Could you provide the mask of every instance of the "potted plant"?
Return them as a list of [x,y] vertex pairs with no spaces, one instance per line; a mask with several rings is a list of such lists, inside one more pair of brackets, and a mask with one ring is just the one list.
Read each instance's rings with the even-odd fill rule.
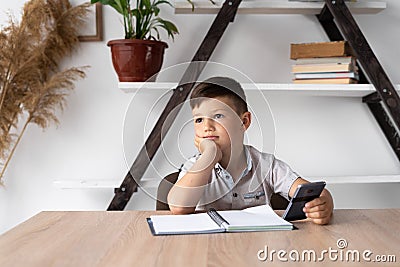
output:
[[172,6],[168,0],[136,0],[136,4],[133,9],[129,0],[91,0],[92,4],[99,2],[103,5],[109,5],[122,15],[124,23],[125,39],[111,40],[107,44],[111,49],[113,66],[116,71],[121,82],[132,82],[145,81],[151,78],[154,80],[162,65],[164,50],[169,46],[164,42],[160,41],[159,29],[164,29],[172,39],[178,32],[177,27],[171,22],[163,19],[159,17],[160,10],[159,6],[165,4]]

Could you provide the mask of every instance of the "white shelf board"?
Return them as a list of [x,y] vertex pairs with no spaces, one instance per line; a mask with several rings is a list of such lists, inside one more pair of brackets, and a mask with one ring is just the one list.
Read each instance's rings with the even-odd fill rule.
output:
[[[240,5],[238,10],[238,14],[315,14],[319,14],[325,2],[295,2],[287,0],[243,0]],[[214,14],[218,12],[224,2],[221,0],[216,0],[214,6],[209,0],[194,0],[193,2],[195,7],[192,11],[192,6],[187,0],[175,0],[175,14]],[[348,7],[353,14],[375,14],[380,12],[386,8],[386,2],[382,1],[377,1],[359,0],[356,2],[347,2]]]
[[[60,189],[106,189],[119,188],[123,180],[109,180],[103,179],[105,180],[83,179],[72,179],[70,180],[56,180],[52,182],[54,186]],[[154,179],[143,179],[140,183],[140,187],[149,188],[154,188],[158,187],[160,180]]]
[[[328,184],[362,184],[385,183],[400,183],[400,175],[379,175],[377,176],[350,176],[306,177],[306,179],[312,182],[315,181],[319,181],[323,180]],[[76,179],[70,180],[57,180],[53,182],[54,186],[61,189],[108,189],[119,188],[122,181],[112,180],[100,180],[84,179],[80,180]],[[159,179],[143,179],[140,183],[140,187],[147,188],[157,188],[160,181]]]
[[[323,96],[346,97],[362,97],[367,95],[376,91],[372,84],[294,84],[258,83],[254,84],[250,83],[242,83],[243,89],[248,92],[259,90],[263,92],[283,94],[292,94],[310,96]],[[156,93],[165,92],[175,89],[178,83],[168,82],[149,82],[145,83],[133,82],[119,82],[118,87],[126,93]],[[398,90],[400,87],[398,84],[397,86]]]
[[377,175],[373,176],[341,176],[319,177],[308,177],[304,178],[312,182],[317,181],[324,181],[328,184],[363,184],[384,183],[400,183],[400,175]]
[[177,85],[179,83],[173,82],[119,82],[117,87],[127,93],[145,92],[148,91],[152,92],[153,91],[160,91],[165,92],[174,89]]

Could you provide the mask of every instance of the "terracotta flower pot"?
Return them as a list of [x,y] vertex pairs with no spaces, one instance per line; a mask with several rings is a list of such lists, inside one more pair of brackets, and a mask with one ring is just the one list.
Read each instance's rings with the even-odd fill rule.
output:
[[157,74],[161,68],[163,61],[164,51],[168,46],[165,42],[133,39],[122,39],[120,40],[113,40],[108,42],[107,45],[111,47],[112,60],[114,68],[118,75],[120,82],[142,82],[146,81],[151,77],[153,82],[155,79]]

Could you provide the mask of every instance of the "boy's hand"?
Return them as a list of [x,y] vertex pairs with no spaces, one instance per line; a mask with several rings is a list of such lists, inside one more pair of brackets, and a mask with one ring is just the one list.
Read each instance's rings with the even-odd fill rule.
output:
[[314,223],[323,225],[324,224],[328,224],[331,218],[333,210],[333,201],[329,191],[325,190],[324,189],[319,198],[317,198],[305,204],[305,206],[303,209],[307,217],[311,219]]
[[217,144],[213,141],[209,139],[201,138],[197,136],[195,136],[195,140],[194,141],[196,146],[201,154],[205,154],[210,153],[215,155],[215,162],[219,162],[222,158],[222,154],[221,150]]
[[199,152],[201,153],[203,152],[200,147],[200,143],[204,140],[206,139],[200,137],[196,135],[195,134],[194,143]]

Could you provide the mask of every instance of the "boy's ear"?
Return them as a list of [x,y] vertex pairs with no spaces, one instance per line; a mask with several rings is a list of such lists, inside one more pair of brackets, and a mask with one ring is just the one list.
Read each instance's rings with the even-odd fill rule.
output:
[[245,130],[247,130],[251,123],[251,114],[250,112],[247,112],[243,113],[241,117],[243,118],[241,118],[242,120],[242,124]]

